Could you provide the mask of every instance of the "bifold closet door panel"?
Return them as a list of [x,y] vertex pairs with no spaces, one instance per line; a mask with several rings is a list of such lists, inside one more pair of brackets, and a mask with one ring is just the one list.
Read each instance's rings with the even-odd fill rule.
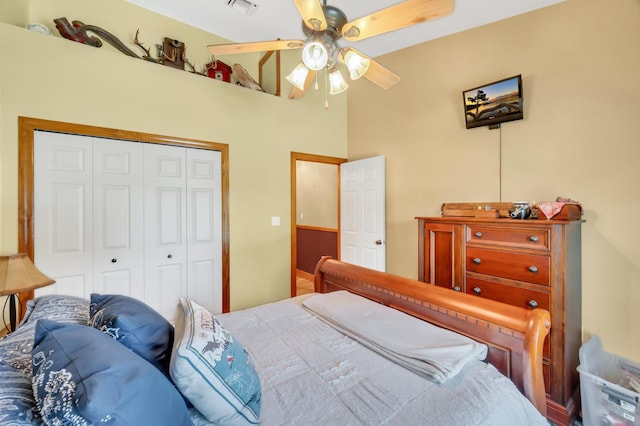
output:
[[215,313],[222,313],[222,251],[221,184],[221,155],[219,151],[186,149],[187,171],[187,289],[188,297],[195,300],[204,307]]
[[107,139],[93,138],[93,182],[94,272],[93,291],[102,294],[123,294],[143,300],[145,296],[143,287],[144,271],[143,196],[143,144]]
[[171,146],[148,144],[143,144],[144,168],[144,198],[145,272],[144,276],[145,302],[162,314],[165,318],[172,319],[175,315],[179,298],[187,296],[187,276],[186,207],[186,149]]
[[55,280],[55,284],[36,290],[36,296],[51,294],[66,294],[81,297],[88,297],[93,289],[93,179],[92,175],[93,151],[89,138],[75,135],[36,131],[34,135],[34,213],[33,217],[34,235],[34,260],[37,267],[45,274]]

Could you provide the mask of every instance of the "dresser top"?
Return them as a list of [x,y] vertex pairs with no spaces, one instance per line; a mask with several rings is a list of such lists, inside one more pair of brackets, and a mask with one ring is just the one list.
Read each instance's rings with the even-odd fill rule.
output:
[[458,223],[463,224],[476,223],[480,224],[484,223],[489,224],[512,225],[525,226],[536,226],[553,225],[557,224],[562,225],[572,225],[584,223],[585,219],[575,220],[565,220],[543,219],[527,219],[495,218],[471,217],[466,217],[450,216],[444,217],[436,216],[432,217],[416,216],[415,219],[424,220],[431,222],[435,222]]

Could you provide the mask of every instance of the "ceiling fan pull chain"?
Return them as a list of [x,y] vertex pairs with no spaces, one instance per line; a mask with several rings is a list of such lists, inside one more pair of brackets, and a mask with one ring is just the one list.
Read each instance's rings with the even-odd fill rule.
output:
[[328,96],[329,98],[329,85],[328,70],[325,69],[325,106],[324,104],[325,109],[328,109],[329,107]]

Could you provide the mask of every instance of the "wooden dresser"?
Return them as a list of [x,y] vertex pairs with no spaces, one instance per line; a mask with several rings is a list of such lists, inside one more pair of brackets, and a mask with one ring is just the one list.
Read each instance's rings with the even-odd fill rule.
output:
[[547,417],[555,424],[570,425],[579,410],[580,397],[579,393],[578,352],[581,345],[581,221],[492,219],[453,217],[416,217],[419,222],[419,280],[432,284],[523,307],[541,307],[549,310],[551,315],[551,330],[545,345],[543,365],[547,395]]

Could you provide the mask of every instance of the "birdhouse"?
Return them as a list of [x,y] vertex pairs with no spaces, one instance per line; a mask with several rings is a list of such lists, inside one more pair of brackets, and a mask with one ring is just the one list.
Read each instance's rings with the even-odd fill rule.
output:
[[215,60],[205,65],[206,73],[208,77],[227,82],[231,82],[232,67],[219,60]]

